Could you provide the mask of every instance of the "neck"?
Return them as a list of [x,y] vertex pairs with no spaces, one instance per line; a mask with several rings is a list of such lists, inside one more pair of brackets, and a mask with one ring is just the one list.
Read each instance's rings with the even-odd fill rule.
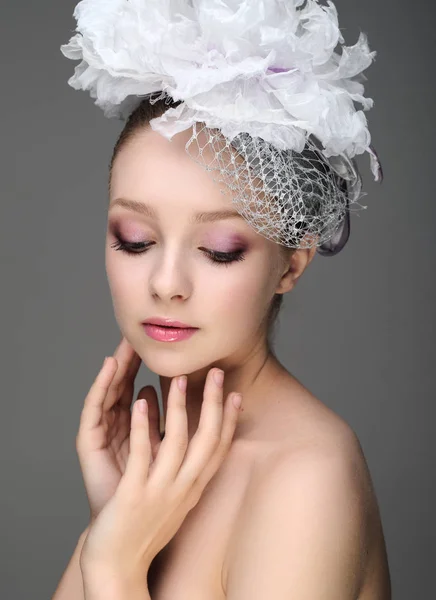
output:
[[[218,360],[211,365],[188,375],[186,407],[188,422],[188,437],[190,441],[198,428],[203,400],[203,394],[207,375],[212,367],[219,367],[225,372],[223,395],[223,400],[226,401],[230,392],[238,392],[242,394],[242,410],[238,417],[238,423],[233,439],[241,438],[260,420],[267,409],[267,403],[272,396],[271,391],[271,383],[277,384],[277,378],[287,372],[272,352],[269,347],[260,344],[242,357],[235,357]],[[163,418],[166,423],[168,395],[172,378],[159,376],[163,407]]]

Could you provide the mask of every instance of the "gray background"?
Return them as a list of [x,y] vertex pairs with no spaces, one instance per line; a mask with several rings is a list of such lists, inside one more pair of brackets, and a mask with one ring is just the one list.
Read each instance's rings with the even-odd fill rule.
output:
[[[74,444],[83,401],[105,355],[113,353],[120,337],[114,317],[104,266],[108,161],[122,122],[106,119],[86,92],[76,92],[66,84],[76,63],[63,58],[58,47],[73,35],[75,1],[47,1],[2,3],[1,184],[1,380],[2,384],[1,449],[1,598],[43,600],[52,596],[88,518],[88,507]],[[376,61],[367,71],[366,95],[375,98],[375,107],[367,113],[374,143],[384,166],[385,180],[381,186],[372,181],[366,154],[360,161],[368,195],[362,202],[368,209],[353,217],[351,239],[343,252],[331,260],[317,255],[295,290],[286,299],[277,341],[277,353],[284,364],[315,394],[347,420],[358,434],[370,468],[380,505],[388,551],[394,599],[433,598],[434,588],[436,495],[433,430],[435,426],[434,394],[435,218],[434,183],[435,5],[428,0],[413,7],[405,0],[337,0],[340,23],[347,45],[355,44],[360,29],[368,33],[370,48],[379,51]],[[147,383],[158,385],[158,378],[142,365],[134,392]]]

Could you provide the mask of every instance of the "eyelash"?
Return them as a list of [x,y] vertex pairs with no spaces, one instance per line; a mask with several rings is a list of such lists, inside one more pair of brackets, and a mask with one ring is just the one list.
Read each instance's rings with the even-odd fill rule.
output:
[[[227,253],[215,251],[207,251],[206,254],[207,258],[215,265],[222,265],[229,266],[231,263],[244,260],[245,256],[243,250],[239,250],[233,252]],[[132,243],[126,242],[116,235],[117,243],[110,245],[117,251],[122,251],[129,255],[139,255],[143,254],[148,250],[149,246],[142,242],[136,242]],[[136,251],[131,249],[134,248],[143,248],[143,251]],[[148,246],[145,249],[144,246]]]

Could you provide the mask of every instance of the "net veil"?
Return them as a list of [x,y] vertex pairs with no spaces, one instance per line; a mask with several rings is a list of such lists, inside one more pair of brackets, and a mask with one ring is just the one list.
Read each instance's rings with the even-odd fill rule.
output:
[[350,199],[360,197],[360,179],[356,172],[356,180],[348,183],[336,173],[323,157],[314,141],[308,140],[304,151],[300,153],[290,150],[280,150],[259,137],[252,137],[247,133],[240,133],[230,141],[217,129],[211,130],[203,124],[194,123],[192,135],[186,146],[187,154],[209,172],[216,183],[226,185],[219,188],[223,194],[227,192],[236,209],[258,233],[271,240],[290,248],[325,247],[344,222],[349,219]]
[[[329,257],[340,252],[348,240],[350,232],[350,212],[365,209],[358,201],[366,195],[362,190],[362,180],[355,161],[337,155],[328,159],[324,156],[320,142],[313,137],[307,139],[304,150],[300,152],[290,149],[282,150],[259,137],[242,132],[229,139],[217,128],[211,128],[200,122],[193,122],[191,136],[184,148],[190,158],[211,174],[213,181],[218,184],[221,193],[230,198],[234,207],[258,234],[288,248],[306,248],[317,247],[318,253]],[[147,97],[151,105],[163,99],[167,104],[172,100],[164,93]],[[149,124],[153,126],[159,119],[152,119]]]

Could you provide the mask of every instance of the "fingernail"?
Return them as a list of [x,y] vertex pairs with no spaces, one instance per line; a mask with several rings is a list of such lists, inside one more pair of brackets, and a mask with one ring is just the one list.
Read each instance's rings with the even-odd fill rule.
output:
[[180,391],[184,392],[186,391],[187,383],[187,377],[185,376],[182,376],[178,377],[178,386],[180,390]]
[[242,396],[241,394],[237,394],[233,396],[233,401],[235,408],[239,409],[241,406],[242,400]]
[[148,405],[146,400],[145,399],[141,399],[139,400],[138,401],[138,407],[141,413],[145,414],[147,413]]
[[103,364],[103,368],[106,364],[108,359],[108,357],[105,357]]
[[224,375],[224,372],[220,370],[218,371],[214,371],[214,379],[219,388],[223,386]]

